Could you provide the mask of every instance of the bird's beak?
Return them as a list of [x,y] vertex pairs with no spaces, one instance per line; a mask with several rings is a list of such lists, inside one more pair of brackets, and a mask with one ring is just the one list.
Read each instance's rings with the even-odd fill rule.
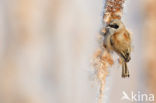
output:
[[111,24],[107,24],[106,27],[111,27]]

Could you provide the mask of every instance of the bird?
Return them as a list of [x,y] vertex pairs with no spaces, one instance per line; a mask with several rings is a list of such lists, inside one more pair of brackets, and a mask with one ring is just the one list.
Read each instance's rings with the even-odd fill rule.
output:
[[107,50],[110,52],[114,51],[115,52],[118,54],[122,64],[122,75],[121,75],[123,78],[131,76],[129,74],[128,66],[127,68],[127,64],[131,59],[131,55],[130,57],[131,51],[131,36],[130,34],[121,20],[117,19],[115,19],[111,21],[106,25],[106,28],[105,26],[106,32],[104,34],[104,38],[103,45],[106,49]]

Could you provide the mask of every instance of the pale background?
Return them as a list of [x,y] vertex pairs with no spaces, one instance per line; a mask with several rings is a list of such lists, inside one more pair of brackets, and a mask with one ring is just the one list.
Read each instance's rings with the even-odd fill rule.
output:
[[[96,103],[98,95],[98,86],[94,80],[94,73],[90,62],[93,54],[97,47],[97,40],[96,36],[101,28],[101,24],[104,4],[104,1],[100,0],[0,0],[0,103]],[[128,64],[129,66],[131,77],[128,79],[121,79],[121,68],[117,63],[110,69],[110,73],[106,81],[106,89],[104,95],[104,103],[131,103],[128,101],[121,101],[122,91],[126,91],[129,95],[133,91],[135,92],[140,91],[143,93],[155,93],[148,87],[148,74],[147,76],[148,67],[145,54],[146,49],[145,44],[147,40],[144,35],[146,35],[144,31],[146,31],[144,26],[146,18],[146,14],[144,0],[126,0],[123,15],[123,20],[129,30],[132,34],[133,45],[132,58],[131,62]]]

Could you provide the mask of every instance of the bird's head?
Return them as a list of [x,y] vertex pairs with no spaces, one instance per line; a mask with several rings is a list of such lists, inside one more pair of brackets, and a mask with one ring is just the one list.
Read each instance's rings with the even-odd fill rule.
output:
[[124,27],[124,25],[121,20],[117,19],[115,19],[113,20],[106,26],[112,29],[114,31],[119,31],[123,29]]

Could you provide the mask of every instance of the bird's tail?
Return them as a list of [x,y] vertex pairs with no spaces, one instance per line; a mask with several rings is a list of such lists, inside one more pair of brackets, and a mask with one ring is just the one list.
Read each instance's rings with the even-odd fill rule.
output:
[[122,76],[123,78],[128,77],[129,77],[129,71],[127,65],[127,63],[126,62],[122,62]]

